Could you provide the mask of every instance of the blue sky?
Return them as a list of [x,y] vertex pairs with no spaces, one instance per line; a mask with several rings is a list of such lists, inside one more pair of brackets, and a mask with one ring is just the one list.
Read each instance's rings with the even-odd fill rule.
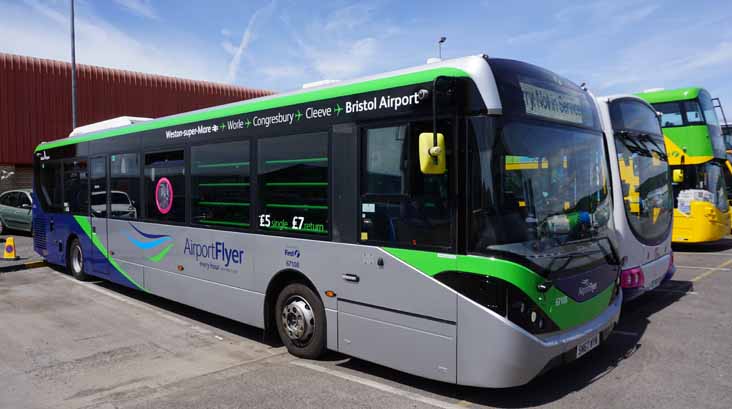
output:
[[[419,64],[436,54],[436,41],[441,34],[449,37],[442,51],[446,58],[480,53],[532,62],[559,73],[579,83],[584,81],[597,95],[633,92],[649,88],[701,85],[720,97],[732,116],[732,1],[627,0],[461,1],[333,1],[155,0],[77,0],[77,62],[283,91],[298,88],[302,83],[326,79],[346,79]],[[68,0],[0,0],[0,51],[68,61]]]

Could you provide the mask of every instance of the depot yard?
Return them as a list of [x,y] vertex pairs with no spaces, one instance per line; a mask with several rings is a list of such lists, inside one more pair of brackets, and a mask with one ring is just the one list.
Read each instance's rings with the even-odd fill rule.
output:
[[[263,339],[262,331],[160,298],[104,282],[79,283],[61,271],[47,267],[1,272],[0,282],[0,408],[162,408],[237,407],[260,408],[297,407],[370,408],[403,407],[425,408],[512,407],[613,408],[641,407],[646,408],[732,408],[732,299],[726,295],[732,284],[732,238],[716,245],[676,248],[677,273],[671,282],[624,307],[620,324],[605,344],[580,360],[543,375],[524,387],[502,390],[471,388],[433,382],[331,352],[321,361],[300,360],[288,354],[283,346]],[[17,245],[21,256],[30,257],[29,238],[20,238]]]

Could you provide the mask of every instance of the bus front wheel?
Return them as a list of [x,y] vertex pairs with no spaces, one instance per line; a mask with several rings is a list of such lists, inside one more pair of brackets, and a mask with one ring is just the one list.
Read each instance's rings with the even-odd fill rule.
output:
[[84,271],[84,254],[80,242],[77,238],[74,238],[69,247],[69,251],[67,259],[67,268],[74,278],[81,281],[85,281],[88,277]]
[[301,283],[292,283],[285,287],[278,296],[275,309],[275,317],[280,338],[291,354],[305,359],[316,359],[324,353],[326,348],[326,323],[324,306],[321,300],[311,288]]

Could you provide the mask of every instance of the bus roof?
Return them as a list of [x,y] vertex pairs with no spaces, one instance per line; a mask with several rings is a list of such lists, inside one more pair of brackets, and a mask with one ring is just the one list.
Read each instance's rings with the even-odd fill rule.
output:
[[66,138],[39,144],[34,152],[43,150],[126,134],[156,129],[206,120],[221,117],[248,113],[268,109],[285,107],[298,104],[381,90],[433,81],[437,76],[470,77],[475,81],[478,90],[486,104],[489,111],[500,113],[501,107],[500,100],[484,55],[477,55],[443,61],[351,80],[329,84],[323,86],[298,90],[291,92],[267,96],[160,118],[145,122],[111,129],[107,129],[71,138]]
[[699,93],[704,89],[700,87],[686,87],[676,89],[645,92],[637,93],[636,95],[651,103],[657,103],[690,100],[698,97]]

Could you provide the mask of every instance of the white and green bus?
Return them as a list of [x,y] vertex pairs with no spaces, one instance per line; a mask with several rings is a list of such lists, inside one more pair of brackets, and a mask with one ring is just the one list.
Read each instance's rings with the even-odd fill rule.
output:
[[619,268],[610,221],[612,212],[607,157],[597,110],[591,96],[576,85],[544,69],[516,61],[473,56],[148,121],[117,128],[99,130],[39,145],[35,153],[34,247],[48,262],[65,266],[78,278],[99,277],[277,333],[291,354],[314,359],[329,349],[427,378],[464,385],[506,387],[524,384],[545,370],[587,354],[610,334],[620,314]]
[[673,277],[675,270],[671,245],[674,205],[669,164],[659,118],[654,107],[639,97],[630,95],[615,95],[597,98],[601,121],[604,125],[610,158],[617,158],[610,165],[614,200],[614,227],[617,237],[617,249],[621,262],[621,284],[625,303],[655,289]]

